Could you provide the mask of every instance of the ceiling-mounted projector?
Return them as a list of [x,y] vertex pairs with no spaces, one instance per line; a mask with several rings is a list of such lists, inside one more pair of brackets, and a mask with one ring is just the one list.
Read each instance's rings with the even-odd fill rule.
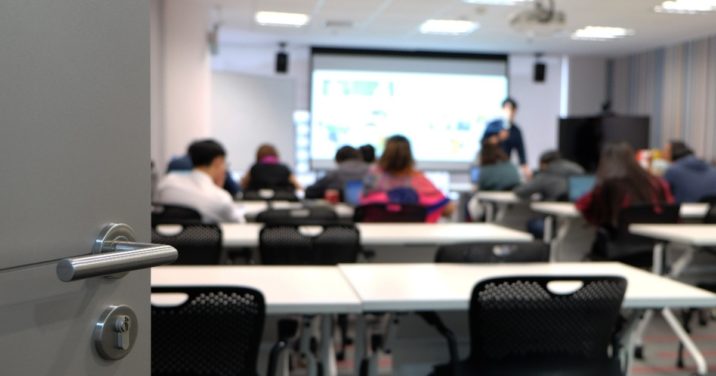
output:
[[555,5],[554,0],[536,0],[533,7],[519,12],[513,15],[510,20],[510,26],[517,31],[531,37],[547,37],[552,36],[560,32],[564,29],[566,22],[566,16],[564,12],[557,10]]

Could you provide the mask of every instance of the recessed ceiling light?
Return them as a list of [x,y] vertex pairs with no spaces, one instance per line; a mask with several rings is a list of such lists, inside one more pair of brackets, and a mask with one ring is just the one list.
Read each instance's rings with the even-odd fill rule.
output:
[[716,0],[671,0],[665,1],[660,5],[658,5],[653,9],[657,12],[662,13],[692,14],[716,11]]
[[633,30],[617,27],[593,26],[588,26],[574,32],[571,37],[572,39],[581,40],[594,40],[599,41],[615,39],[626,37],[634,34]]
[[420,32],[426,34],[445,34],[454,35],[471,33],[479,27],[478,23],[470,21],[461,20],[435,19],[431,19],[424,22],[420,26]]
[[490,5],[501,5],[508,6],[526,3],[531,3],[535,0],[463,0],[463,2],[471,4]]
[[255,14],[255,20],[258,24],[266,26],[276,26],[299,27],[306,25],[309,21],[309,16],[305,14],[297,13],[272,12],[266,11],[260,11]]

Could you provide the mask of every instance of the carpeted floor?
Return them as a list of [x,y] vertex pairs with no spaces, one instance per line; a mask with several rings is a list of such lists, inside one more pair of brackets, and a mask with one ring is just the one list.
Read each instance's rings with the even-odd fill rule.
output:
[[[694,364],[689,355],[685,355],[686,368],[682,369],[676,368],[677,348],[677,339],[661,317],[657,315],[645,333],[644,344],[645,358],[641,360],[636,360],[629,375],[668,376],[686,376],[694,374],[695,370]],[[710,367],[709,375],[716,375],[716,321],[710,321],[706,327],[701,327],[694,316],[692,323],[693,338],[703,353]],[[348,352],[346,360],[339,362],[338,366],[340,375],[353,375],[352,347]],[[380,362],[380,375],[390,375],[392,363],[390,356],[382,356]]]

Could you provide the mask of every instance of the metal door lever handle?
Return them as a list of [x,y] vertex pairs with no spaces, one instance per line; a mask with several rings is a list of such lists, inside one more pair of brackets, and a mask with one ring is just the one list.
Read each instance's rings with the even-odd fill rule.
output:
[[176,249],[167,245],[140,243],[133,242],[134,234],[130,226],[123,224],[110,224],[102,232],[95,243],[91,255],[61,259],[57,265],[57,275],[60,280],[67,282],[99,276],[110,276],[125,272],[157,266],[174,262],[179,257]]

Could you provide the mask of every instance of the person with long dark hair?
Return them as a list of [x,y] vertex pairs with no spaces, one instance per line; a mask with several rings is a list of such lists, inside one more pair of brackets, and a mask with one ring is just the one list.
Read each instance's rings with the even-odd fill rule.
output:
[[593,190],[577,201],[576,206],[587,221],[597,226],[603,226],[613,228],[617,226],[619,211],[623,208],[638,204],[652,204],[655,214],[660,211],[662,205],[674,203],[674,198],[667,183],[662,179],[651,174],[637,163],[633,148],[627,143],[607,144],[602,150],[596,177],[596,184]]
[[455,205],[421,172],[415,168],[415,162],[409,141],[405,136],[395,135],[386,140],[384,150],[380,158],[370,171],[365,180],[364,192],[360,204],[383,203],[419,204],[428,208],[428,215],[426,221],[436,223],[441,215],[448,216],[454,211]]

